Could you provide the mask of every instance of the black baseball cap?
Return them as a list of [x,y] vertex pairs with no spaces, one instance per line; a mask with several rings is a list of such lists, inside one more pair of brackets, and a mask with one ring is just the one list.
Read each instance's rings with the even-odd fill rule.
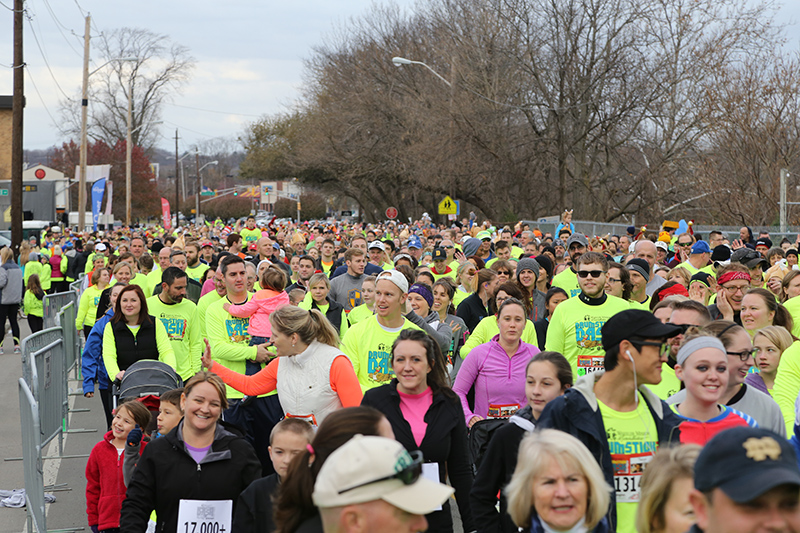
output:
[[800,469],[794,449],[788,440],[767,429],[747,427],[737,427],[720,432],[707,443],[699,455],[695,464],[694,480],[696,489],[706,493],[718,487],[729,497],[737,503],[746,503],[781,485],[791,485],[800,486]]
[[724,244],[720,244],[713,249],[711,257],[711,262],[722,262],[730,260],[731,256],[731,248]]
[[761,265],[764,270],[770,267],[769,263],[757,251],[744,247],[738,249],[731,254],[731,262],[737,262],[745,265],[749,270]]
[[447,255],[446,251],[442,248],[435,248],[433,251],[432,258],[433,262],[438,260],[443,261],[447,259]]
[[683,327],[671,324],[664,324],[650,312],[639,309],[631,309],[617,313],[607,320],[601,329],[603,349],[607,351],[619,345],[621,341],[634,339],[652,339],[671,338],[683,332]]

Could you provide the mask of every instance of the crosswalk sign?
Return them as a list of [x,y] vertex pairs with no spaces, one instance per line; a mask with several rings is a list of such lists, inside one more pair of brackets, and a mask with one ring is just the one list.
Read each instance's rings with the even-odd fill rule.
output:
[[438,205],[438,213],[441,215],[458,215],[460,210],[459,202],[454,200],[450,196],[446,196]]

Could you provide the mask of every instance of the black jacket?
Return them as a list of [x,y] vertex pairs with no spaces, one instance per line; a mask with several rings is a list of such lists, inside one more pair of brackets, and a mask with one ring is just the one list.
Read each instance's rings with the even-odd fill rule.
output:
[[[493,434],[476,475],[470,495],[471,509],[478,533],[518,533],[518,528],[513,522],[507,512],[507,501],[503,492],[500,493],[499,516],[496,507],[498,491],[505,488],[512,476],[516,467],[519,444],[526,433],[533,430],[532,416],[530,407],[526,406]],[[516,418],[525,418],[529,424],[520,423]]]
[[280,479],[276,472],[265,477],[258,479],[249,485],[241,494],[238,501],[232,524],[232,531],[238,533],[272,533],[276,530],[273,518],[273,498],[277,493],[280,486]]
[[[454,488],[464,531],[474,531],[474,527],[468,498],[472,485],[471,459],[467,444],[467,431],[460,402],[455,397],[451,398],[440,392],[433,395],[432,404],[424,418],[427,428],[421,446],[417,446],[410,425],[404,417],[400,408],[400,397],[397,391],[397,381],[395,377],[389,384],[368,390],[363,397],[362,404],[376,408],[384,414],[391,424],[397,440],[409,451],[422,450],[425,462],[437,462],[439,466],[439,480],[444,483],[447,477]],[[428,532],[453,532],[452,518],[448,501],[443,504],[441,511],[436,511],[426,516],[429,524]]]
[[205,458],[198,464],[185,449],[182,432],[184,423],[182,420],[177,427],[164,437],[154,440],[145,448],[128,487],[126,497],[121,507],[120,533],[140,533],[146,530],[148,520],[153,509],[157,514],[156,532],[176,533],[179,503],[181,499],[205,500],[233,500],[235,514],[237,501],[241,492],[261,475],[261,466],[250,443],[230,426],[223,423],[217,425],[213,444]]
[[[333,326],[337,332],[341,331],[343,311],[344,307],[339,303],[331,299],[328,295],[326,299],[329,307],[325,315],[328,320]],[[311,308],[322,312],[312,298],[311,303]]]
[[[598,371],[579,378],[574,386],[547,404],[537,424],[537,428],[554,428],[573,435],[585,445],[596,459],[602,470],[609,486],[614,487],[614,473],[606,430],[594,393],[594,384],[605,372]],[[643,385],[639,390],[645,400],[657,430],[658,445],[680,442],[680,424],[683,420],[671,410],[669,406]],[[608,520],[612,531],[616,531],[616,494],[612,492]]]
[[462,301],[457,308],[457,316],[463,320],[470,332],[474,331],[479,322],[484,318],[489,315],[489,312],[476,292],[475,292]]
[[159,355],[156,338],[155,317],[149,316],[150,321],[145,320],[140,326],[138,333],[134,335],[123,318],[116,323],[111,322],[115,342],[117,363],[120,370],[126,370],[133,364],[141,360],[148,359],[159,360]]

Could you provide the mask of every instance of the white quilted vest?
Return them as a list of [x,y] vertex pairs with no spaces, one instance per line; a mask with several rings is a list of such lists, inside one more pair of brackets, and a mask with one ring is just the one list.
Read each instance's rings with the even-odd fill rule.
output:
[[337,348],[315,341],[299,355],[281,358],[277,374],[277,389],[280,402],[286,417],[304,418],[316,426],[320,424],[328,414],[343,407],[338,395],[330,386],[330,368],[335,358],[344,354]]

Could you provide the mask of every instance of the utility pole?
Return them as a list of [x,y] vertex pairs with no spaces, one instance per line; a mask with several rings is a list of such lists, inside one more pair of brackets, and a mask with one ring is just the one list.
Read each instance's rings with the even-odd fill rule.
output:
[[200,192],[201,194],[200,185],[200,176],[199,155],[199,151],[195,151],[196,161],[197,183],[196,205],[195,214],[195,225],[199,224],[200,206]]
[[88,14],[85,21],[84,44],[84,51],[82,93],[81,110],[81,126],[80,149],[78,207],[78,232],[83,231],[85,226],[86,186],[87,154],[87,130],[88,96],[89,64],[90,58],[90,24],[91,18]]
[[178,142],[179,138],[178,133],[178,129],[176,129],[175,134],[175,200],[174,209],[176,220],[175,227],[178,227],[179,223],[179,166],[180,165],[179,158],[179,151]]
[[14,0],[13,33],[13,88],[12,111],[12,151],[11,174],[11,222],[12,248],[17,256],[22,240],[22,223],[23,217],[22,196],[23,136],[24,81],[23,44],[23,0]]
[[787,202],[786,186],[787,182],[788,169],[783,167],[780,171],[780,230],[782,233],[786,233],[787,219],[787,210],[786,206]]
[[131,179],[132,175],[131,171],[132,157],[132,109],[133,91],[134,83],[132,77],[129,85],[127,115],[127,126],[126,149],[126,227],[131,228]]

